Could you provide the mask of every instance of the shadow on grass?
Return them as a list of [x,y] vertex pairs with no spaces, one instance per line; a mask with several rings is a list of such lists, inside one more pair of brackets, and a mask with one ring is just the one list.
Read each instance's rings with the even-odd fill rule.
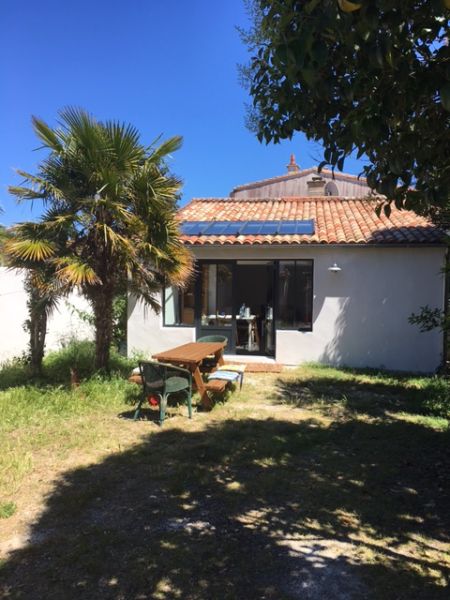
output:
[[[276,381],[276,402],[301,407],[317,404],[343,405],[349,411],[375,416],[381,416],[388,412],[392,413],[405,411],[419,413],[424,412],[423,402],[426,391],[418,389],[408,388],[404,385],[408,378],[394,382],[388,378],[384,381],[380,379],[361,380],[356,378],[324,377],[319,374],[297,379],[286,380],[280,379]],[[364,375],[361,371],[358,375]]]
[[[315,420],[299,422],[248,419],[211,424],[199,432],[166,427],[128,451],[110,456],[100,464],[70,471],[62,477],[31,532],[31,544],[13,552],[3,566],[0,597],[19,599],[174,599],[233,599],[298,598],[308,600],[368,598],[448,599],[448,590],[441,582],[448,573],[443,557],[426,555],[438,544],[449,543],[449,482],[443,478],[450,451],[448,434],[401,421],[369,423],[357,420],[325,427]],[[441,586],[432,575],[440,571]]]

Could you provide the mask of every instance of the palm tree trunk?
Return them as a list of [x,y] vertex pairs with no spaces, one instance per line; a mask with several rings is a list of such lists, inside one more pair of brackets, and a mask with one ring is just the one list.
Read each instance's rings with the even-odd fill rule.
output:
[[112,315],[113,293],[106,289],[102,289],[97,291],[92,301],[95,323],[95,341],[96,345],[95,366],[97,370],[109,371],[109,367],[110,349],[112,341],[113,321]]
[[37,288],[33,284],[32,278],[29,274],[25,281],[25,286],[28,296],[27,302],[28,314],[28,318],[24,326],[29,334],[29,356],[31,371],[33,375],[42,375],[42,365],[44,354],[47,329],[47,304]]
[[46,333],[47,329],[47,315],[45,309],[39,306],[30,311],[29,329],[30,337],[29,345],[30,347],[30,360],[31,370],[33,375],[41,375],[42,371],[42,363],[44,355]]

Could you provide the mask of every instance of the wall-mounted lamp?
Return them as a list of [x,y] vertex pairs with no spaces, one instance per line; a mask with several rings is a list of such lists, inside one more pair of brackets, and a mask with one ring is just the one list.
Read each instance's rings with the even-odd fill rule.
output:
[[342,269],[335,263],[330,268],[329,266],[328,271],[335,273],[341,272]]

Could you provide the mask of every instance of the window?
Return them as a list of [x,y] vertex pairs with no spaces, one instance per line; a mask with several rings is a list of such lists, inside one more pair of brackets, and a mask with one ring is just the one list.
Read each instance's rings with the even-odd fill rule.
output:
[[193,277],[188,285],[182,289],[172,286],[164,288],[163,314],[164,316],[164,326],[194,326],[195,318],[195,280]]
[[224,327],[231,327],[232,323],[232,268],[229,264],[223,263],[208,263],[202,265],[201,274],[201,326]]
[[279,261],[279,268],[278,297],[278,312],[277,327],[284,329],[311,330],[312,326],[313,260],[297,260],[295,261]]
[[337,186],[335,182],[333,181],[329,181],[325,186],[325,195],[328,196],[339,196],[339,191]]

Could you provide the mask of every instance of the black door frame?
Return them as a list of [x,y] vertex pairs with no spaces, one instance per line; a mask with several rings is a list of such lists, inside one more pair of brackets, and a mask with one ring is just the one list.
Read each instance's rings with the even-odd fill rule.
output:
[[[276,332],[277,310],[278,296],[277,292],[278,280],[279,261],[274,259],[246,259],[201,259],[197,260],[198,274],[195,284],[195,318],[196,338],[208,335],[223,335],[228,338],[228,342],[226,350],[226,354],[236,354],[235,339],[236,341],[236,315],[239,309],[236,291],[236,271],[239,261],[251,260],[253,262],[259,262],[264,263],[271,262],[273,266],[272,278],[273,292],[273,355],[275,358],[276,352]],[[201,293],[202,280],[201,273],[203,264],[225,264],[230,265],[232,276],[232,316],[231,327],[219,326],[205,326],[201,324],[201,312],[202,300]],[[249,355],[272,356],[261,351],[257,353],[248,353]]]

